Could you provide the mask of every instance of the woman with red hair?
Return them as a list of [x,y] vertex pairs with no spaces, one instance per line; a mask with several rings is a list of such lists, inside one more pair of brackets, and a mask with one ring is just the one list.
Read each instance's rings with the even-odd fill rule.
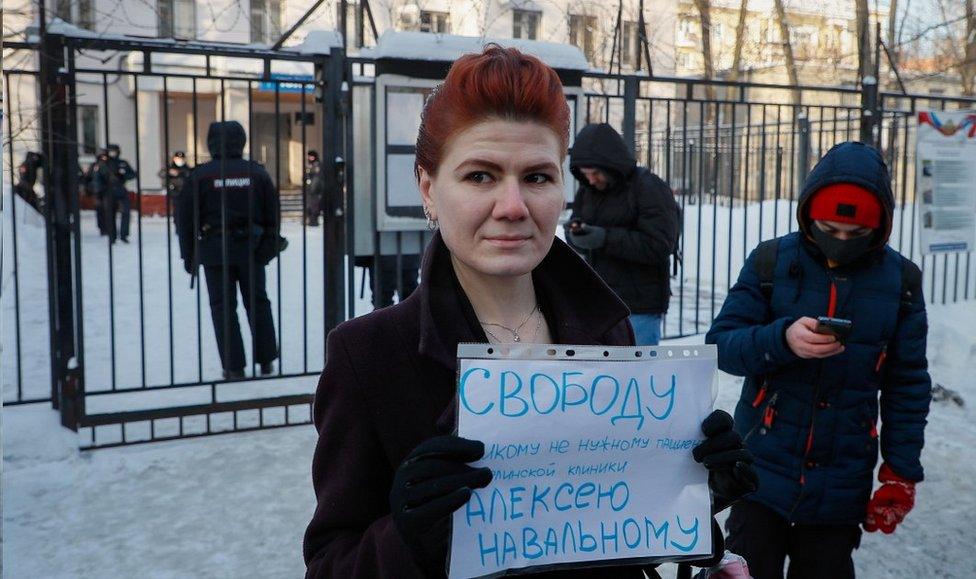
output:
[[[568,246],[554,236],[564,204],[562,167],[569,136],[569,111],[557,73],[539,60],[513,49],[490,45],[480,54],[465,55],[454,63],[444,83],[430,95],[423,112],[416,149],[416,174],[427,219],[438,229],[425,253],[419,289],[401,303],[343,323],[328,336],[328,358],[315,397],[314,421],[320,435],[311,468],[318,505],[306,532],[304,550],[308,577],[436,577],[445,575],[451,514],[466,503],[473,489],[490,484],[491,470],[468,466],[483,456],[484,444],[448,434],[456,423],[457,344],[466,342],[634,345],[627,308]],[[728,501],[744,492],[735,464],[749,462],[727,415],[707,420],[712,452],[707,459],[722,455],[732,460],[704,460]],[[552,571],[544,576],[638,578],[655,571],[633,566]]]

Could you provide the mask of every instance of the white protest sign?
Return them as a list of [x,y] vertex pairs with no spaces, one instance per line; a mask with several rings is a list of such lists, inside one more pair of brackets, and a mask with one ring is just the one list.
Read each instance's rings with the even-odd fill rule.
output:
[[972,251],[976,245],[976,113],[969,111],[925,111],[918,114],[916,157],[916,199],[920,224],[920,246],[923,254]]
[[489,487],[473,490],[471,501],[454,513],[449,573],[451,579],[498,575],[509,569],[543,565],[583,566],[633,563],[640,559],[678,560],[711,554],[710,502],[706,470],[692,459],[692,450],[703,438],[699,425],[712,409],[717,354],[714,346],[626,347],[464,344],[458,347],[458,436],[485,442],[486,454],[476,465],[489,467],[495,475]]

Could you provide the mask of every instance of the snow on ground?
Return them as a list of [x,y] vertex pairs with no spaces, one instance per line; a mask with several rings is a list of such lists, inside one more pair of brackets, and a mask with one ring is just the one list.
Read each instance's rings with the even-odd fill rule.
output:
[[[316,433],[307,426],[79,453],[79,438],[59,426],[57,414],[45,405],[3,408],[3,570],[8,577],[296,577],[302,575],[301,535],[315,505],[308,471]],[[140,293],[138,227],[133,219],[133,244],[112,246],[113,288],[109,288],[109,249],[97,234],[91,212],[81,215],[86,379],[89,391],[110,389],[113,377],[118,387],[176,382],[215,379],[220,373],[205,294],[190,290],[166,219],[145,218],[142,224],[142,289]],[[976,363],[976,301],[931,308],[930,359],[934,381],[961,392],[970,405],[962,409],[946,402],[934,405],[923,458],[928,478],[919,488],[916,510],[894,536],[866,535],[856,559],[861,578],[976,576],[976,559],[969,553],[976,537],[967,516],[976,510],[976,429],[972,429],[976,390],[969,371]],[[669,335],[692,334],[679,342],[697,343],[747,253],[760,240],[785,232],[793,214],[788,200],[740,207],[686,206],[685,215],[684,276],[674,282],[675,296],[667,324]],[[3,399],[14,397],[19,382],[25,397],[46,396],[50,389],[46,266],[43,221],[19,199],[11,203],[8,190],[3,213],[2,336]],[[281,339],[284,371],[309,377],[221,386],[220,399],[313,390],[323,356],[321,231],[290,223],[284,229],[292,245],[268,271],[268,286]],[[165,392],[89,397],[89,411],[194,402],[198,390],[181,389]],[[732,410],[741,383],[736,378],[722,376],[717,406]],[[976,286],[960,274],[948,297]],[[368,290],[364,299],[354,298],[357,315],[369,311]],[[941,301],[941,285],[934,294],[926,282],[929,301]],[[955,266],[970,271],[964,259],[958,266],[948,261],[950,284]],[[18,278],[12,276],[15,241]],[[14,298],[20,295],[19,326]],[[941,284],[942,265],[933,277]]]
[[[302,575],[301,535],[314,507],[309,468],[316,433],[308,426],[79,453],[76,438],[59,427],[56,413],[41,405],[4,409],[3,560],[5,575],[12,578],[195,577],[298,577]],[[976,385],[970,372],[976,363],[976,303],[930,307],[929,357],[934,381],[961,393],[968,403],[963,409],[946,402],[933,404],[923,459],[928,479],[918,487],[917,507],[893,536],[866,534],[856,557],[859,577],[868,579],[976,576],[976,560],[972,552],[976,532],[969,518],[976,509],[976,409]],[[717,405],[732,410],[741,381],[723,375]]]

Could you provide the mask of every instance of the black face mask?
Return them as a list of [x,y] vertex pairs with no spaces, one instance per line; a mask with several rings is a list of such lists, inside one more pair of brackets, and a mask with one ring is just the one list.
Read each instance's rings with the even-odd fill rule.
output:
[[847,240],[840,240],[825,232],[815,225],[811,223],[811,237],[823,254],[829,259],[840,265],[847,265],[855,261],[864,255],[870,250],[874,237],[874,233]]

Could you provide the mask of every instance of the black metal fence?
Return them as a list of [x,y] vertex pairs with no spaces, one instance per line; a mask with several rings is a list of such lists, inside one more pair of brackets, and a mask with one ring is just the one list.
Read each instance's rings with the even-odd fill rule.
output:
[[[836,143],[861,139],[865,123],[860,91],[852,88],[801,87],[797,89],[782,85],[709,82],[699,80],[591,75],[587,99],[587,121],[612,123],[632,145],[638,160],[670,183],[683,210],[682,262],[671,286],[675,296],[665,322],[665,337],[673,338],[706,331],[750,251],[761,241],[794,231],[796,203],[804,178],[814,163]],[[916,116],[919,110],[973,109],[976,99],[885,94],[879,99],[872,139],[888,162],[897,206],[890,245],[923,267],[927,302],[947,303],[976,298],[976,282],[972,252],[922,256],[916,228],[915,183],[915,158]]]
[[[44,46],[17,46],[42,66],[32,72],[5,70],[9,182],[19,182],[18,161],[28,151],[40,152],[45,159],[36,193],[39,203],[30,204],[18,186],[4,194],[9,216],[9,290],[4,308],[14,314],[5,327],[5,362],[4,403],[50,402],[61,411],[64,426],[81,431],[83,449],[309,422],[314,379],[325,363],[325,336],[346,309],[326,302],[325,280],[345,273],[340,223],[328,219],[320,227],[306,176],[306,154],[314,148],[325,160],[343,156],[344,130],[341,87],[345,64],[341,53],[317,56],[219,46],[86,39],[49,35]],[[192,284],[181,259],[173,215],[180,189],[172,188],[166,165],[175,151],[183,150],[191,167],[209,161],[206,133],[211,121],[237,120],[248,129],[246,157],[265,164],[282,200],[281,233],[290,244],[267,269],[267,285],[280,355],[271,374],[260,374],[254,359],[250,319],[240,326],[249,364],[245,377],[226,377],[223,373],[203,277]],[[97,151],[113,142],[136,173],[117,212],[83,183]],[[19,91],[20,75],[29,77],[31,88]],[[43,360],[50,371],[39,371],[36,361]],[[246,284],[254,288],[254,267]],[[235,302],[237,287],[225,293]],[[128,237],[123,222],[132,219]],[[335,172],[331,162],[321,170]],[[37,265],[46,255],[47,268]]]
[[[375,76],[367,59],[346,59],[340,50],[316,56],[211,45],[69,38],[51,35],[44,46],[19,45],[19,54],[42,66],[5,69],[8,173],[14,184],[19,160],[28,150],[43,152],[46,162],[34,202],[5,189],[3,388],[5,405],[49,401],[60,410],[64,426],[82,431],[81,447],[92,448],[308,423],[315,378],[324,365],[326,334],[341,320],[371,311],[368,294],[379,295],[384,276],[396,276],[389,294],[403,295],[416,280],[416,257],[429,239],[429,232],[367,233],[373,244],[364,252],[357,246],[356,215],[376,214],[375,199]],[[608,121],[621,131],[639,159],[673,187],[683,210],[682,260],[672,284],[674,295],[665,326],[666,338],[706,331],[750,250],[761,241],[795,229],[795,202],[808,168],[835,143],[858,138],[865,126],[860,92],[850,89],[593,74],[584,76],[586,121]],[[172,215],[175,202],[164,167],[174,150],[184,150],[190,166],[209,161],[205,135],[209,122],[236,119],[248,128],[247,157],[265,164],[282,198],[281,233],[291,244],[266,270],[280,357],[272,375],[261,375],[255,365],[248,323],[241,324],[250,366],[244,377],[224,380],[202,279],[191,288],[180,259]],[[946,303],[976,297],[971,253],[921,257],[915,225],[914,182],[915,115],[920,109],[974,108],[976,100],[885,95],[878,102],[876,140],[889,163],[898,202],[891,244],[924,267],[928,302]],[[79,185],[94,150],[116,142],[138,175],[130,184],[133,221],[130,243],[114,243],[99,234],[94,202]],[[312,194],[304,176],[306,152],[317,149],[332,186],[320,226],[312,225],[305,210]],[[354,188],[366,188],[371,194],[357,197]]]

